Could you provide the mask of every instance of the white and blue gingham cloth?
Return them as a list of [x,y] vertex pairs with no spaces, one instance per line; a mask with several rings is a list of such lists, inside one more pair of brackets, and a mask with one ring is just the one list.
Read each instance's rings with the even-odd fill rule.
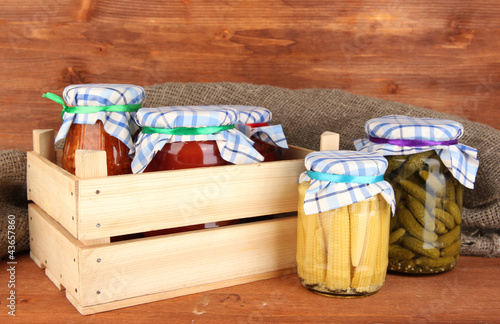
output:
[[246,124],[266,123],[270,122],[272,118],[272,114],[270,110],[262,107],[252,106],[244,106],[236,105],[230,107],[236,108],[239,112],[239,118],[236,124],[237,129],[248,137],[254,136],[266,143],[283,148],[288,148],[287,142],[281,125],[275,125],[252,127]]
[[[300,183],[311,180],[309,188],[305,193],[304,204],[305,215],[315,214],[335,209],[368,199],[380,193],[391,207],[393,215],[395,210],[395,201],[393,188],[388,182],[384,180],[369,184],[363,183],[347,183],[324,181],[310,178],[306,171],[300,175],[299,180]],[[381,155],[375,152],[369,153],[350,151],[334,150],[336,151],[325,151],[313,152],[307,155],[305,159],[305,167],[309,171],[338,175],[369,177],[383,176],[387,168],[388,164],[387,160]]]
[[[203,135],[175,135],[156,133],[152,134],[140,133],[136,141],[136,153],[132,163],[132,169],[133,173],[142,173],[156,153],[161,150],[166,143],[215,140],[222,158],[227,161],[236,164],[245,164],[262,162],[264,159],[253,147],[253,141],[234,128],[213,134]],[[238,110],[227,106],[174,106],[170,107],[142,108],[137,112],[135,119],[139,126],[156,128],[169,129],[181,127],[195,128],[230,125],[234,125],[238,118]]]
[[[119,84],[79,84],[67,86],[63,92],[63,98],[68,106],[101,106],[142,104],[145,98],[145,93],[143,88],[135,85]],[[95,124],[97,120],[101,120],[105,131],[109,134],[117,138],[129,147],[129,154],[132,155],[135,149],[132,136],[139,128],[133,120],[135,112],[101,112],[85,114],[66,113],[66,111],[63,116],[63,122],[56,137],[55,142],[65,138],[70,127],[73,123],[78,124]]]
[[[463,134],[463,125],[455,121],[430,118],[414,118],[406,116],[394,115],[372,119],[367,121],[365,125],[365,131],[368,136],[378,138],[396,140],[416,140],[440,142],[458,140]],[[474,184],[479,164],[477,157],[477,150],[468,146],[459,143],[451,145],[407,146],[402,146],[390,144],[382,144],[372,143],[368,137],[354,140],[354,145],[358,151],[369,152],[377,152],[385,156],[396,155],[408,155],[431,150],[435,151],[441,159],[443,163],[450,171],[455,178],[466,187],[471,189],[474,188]]]

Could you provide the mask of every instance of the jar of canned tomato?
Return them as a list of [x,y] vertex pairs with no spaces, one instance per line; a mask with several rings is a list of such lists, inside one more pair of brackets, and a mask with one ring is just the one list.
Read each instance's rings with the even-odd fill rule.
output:
[[108,175],[115,175],[132,173],[131,166],[132,156],[135,150],[133,136],[138,129],[133,119],[135,113],[140,107],[145,97],[145,93],[142,87],[134,85],[120,84],[80,84],[67,86],[63,93],[63,99],[51,93],[44,94],[44,96],[63,105],[62,118],[63,122],[56,138],[56,142],[66,138],[61,161],[63,168],[71,173],[75,174],[75,152],[80,149],[87,150],[102,150],[106,152],[107,171]]
[[[230,164],[245,164],[262,162],[264,158],[252,145],[252,141],[234,127],[238,117],[238,110],[229,106],[176,106],[174,107],[142,108],[137,112],[135,119],[141,129],[136,142],[136,152],[132,165],[132,171],[136,173],[220,166]],[[146,235],[156,235],[195,229],[223,226],[236,223],[236,221],[221,222],[196,225],[178,229],[155,231]]]
[[264,157],[264,161],[268,162],[269,161],[279,160],[283,155],[283,150],[288,148],[287,142],[281,125],[270,125],[272,114],[270,110],[262,107],[250,106],[235,106],[233,107],[239,110],[239,116],[237,124],[238,129],[254,141],[254,148]]
[[306,172],[300,175],[298,214],[297,259],[298,275],[303,286],[313,292],[327,296],[345,297],[368,296],[380,290],[385,281],[388,259],[389,224],[395,203],[393,190],[389,183],[384,180],[384,173],[388,164],[386,159],[378,153],[365,153],[353,151],[322,151],[308,154],[305,159]]
[[464,187],[473,188],[478,167],[477,150],[458,143],[458,139],[463,135],[463,127],[460,123],[450,120],[427,118],[416,118],[395,115],[372,119],[366,122],[365,129],[368,137],[356,140],[355,145],[358,150],[368,152],[377,152],[384,155],[390,161],[385,176],[386,180],[394,187],[397,205],[396,216],[391,223],[389,258],[389,270],[402,273],[425,274],[445,272],[454,268],[460,255],[463,196]]

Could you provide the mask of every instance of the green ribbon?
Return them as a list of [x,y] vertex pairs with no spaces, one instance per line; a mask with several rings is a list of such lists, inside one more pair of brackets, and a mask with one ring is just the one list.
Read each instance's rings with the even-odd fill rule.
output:
[[134,112],[141,108],[141,104],[119,105],[97,106],[86,106],[68,107],[62,98],[55,94],[49,92],[42,95],[44,97],[54,101],[62,105],[63,109],[61,113],[61,117],[63,120],[64,113],[87,114],[99,112],[103,111],[108,112]]
[[327,181],[339,183],[351,183],[366,184],[370,184],[385,180],[384,179],[384,175],[374,176],[361,176],[343,175],[331,174],[319,172],[311,171],[307,171],[307,175],[312,179],[323,181]]
[[214,134],[223,131],[234,129],[236,125],[223,125],[221,126],[195,127],[196,128],[184,127],[179,127],[171,129],[156,128],[148,127],[142,127],[142,133],[149,134],[154,134],[156,133],[174,135],[203,135]]

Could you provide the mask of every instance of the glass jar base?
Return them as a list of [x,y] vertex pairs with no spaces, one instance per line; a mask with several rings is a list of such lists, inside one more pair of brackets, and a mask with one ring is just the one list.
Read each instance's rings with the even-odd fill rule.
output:
[[438,266],[434,266],[418,264],[417,260],[400,260],[390,259],[388,266],[388,271],[409,274],[435,274],[447,272],[452,270],[455,266],[457,262],[456,258],[452,263],[444,265]]
[[328,297],[341,298],[357,298],[366,297],[374,294],[379,291],[382,285],[374,285],[367,290],[359,291],[356,289],[351,287],[347,289],[334,289],[328,288],[323,284],[305,284],[301,278],[301,283],[303,287],[312,292],[316,294]]

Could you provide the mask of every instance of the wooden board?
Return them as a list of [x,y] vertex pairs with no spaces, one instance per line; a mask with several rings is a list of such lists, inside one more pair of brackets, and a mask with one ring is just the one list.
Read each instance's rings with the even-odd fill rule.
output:
[[67,289],[70,294],[78,294],[78,290],[80,290],[79,267],[80,262],[79,251],[80,244],[69,232],[60,230],[61,226],[44,212],[41,208],[34,204],[30,204],[29,209],[30,253],[33,259],[45,272],[47,276],[59,289]]
[[131,240],[85,247],[59,224],[35,204],[30,204],[30,217],[31,255],[36,264],[45,269],[47,277],[60,289],[66,289],[66,296],[82,314],[90,314],[173,297],[270,278],[292,272],[296,265],[295,257],[296,245],[296,217],[291,217],[155,237]]
[[[168,323],[368,323],[497,323],[500,312],[500,258],[488,258],[461,256],[455,269],[446,273],[422,277],[388,274],[385,284],[379,292],[369,297],[350,299],[329,298],[311,293],[301,286],[296,274],[287,274],[276,278],[207,291],[92,315],[83,316],[66,300],[64,292],[59,291],[31,259],[27,253],[16,254],[16,320],[25,323],[79,323],[90,322],[113,323],[154,323],[161,319],[168,319]],[[0,323],[14,323],[12,316],[7,314],[8,308],[4,306],[4,311],[0,312]],[[6,285],[9,280],[10,271],[0,271],[0,281]],[[9,289],[0,289],[0,300],[7,301]],[[10,267],[5,259],[0,264],[3,269]]]
[[28,152],[27,157],[27,180],[28,200],[36,201],[39,206],[51,215],[57,221],[62,224],[72,235],[77,236],[77,197],[78,193],[76,184],[77,178],[71,174],[65,171],[53,163],[34,152]]
[[79,180],[79,210],[78,225],[79,239],[86,240],[110,236],[206,223],[296,211],[298,196],[297,185],[298,175],[305,170],[303,160],[291,160],[254,164],[169,171]]
[[364,95],[397,101],[456,114],[500,129],[500,120],[497,106],[500,96],[500,3],[494,0],[478,1],[451,0],[399,1],[352,0],[348,1],[300,0],[272,1],[154,1],[68,0],[63,3],[58,0],[24,0],[22,7],[16,0],[3,0],[0,15],[0,54],[4,63],[0,66],[0,74],[5,81],[0,90],[0,111],[2,115],[0,135],[0,149],[31,150],[31,130],[35,128],[59,128],[61,107],[40,95],[48,91],[60,94],[66,85],[77,83],[131,83],[145,86],[165,82],[214,82],[225,81],[275,85],[290,88],[337,88]]
[[[107,176],[104,151],[93,151],[77,150],[76,156],[77,176],[72,175],[36,152],[28,152],[28,198],[37,204],[72,234],[76,238],[86,245],[109,243],[110,237],[170,228],[252,217],[292,212],[297,211],[297,178],[304,170],[304,157],[311,151],[291,146],[286,157],[295,159],[244,165],[236,165],[113,176]],[[35,148],[40,148],[52,134],[49,132],[34,130]],[[322,142],[331,137],[338,139],[338,134],[329,133]],[[338,140],[330,142],[332,149],[338,149]]]

